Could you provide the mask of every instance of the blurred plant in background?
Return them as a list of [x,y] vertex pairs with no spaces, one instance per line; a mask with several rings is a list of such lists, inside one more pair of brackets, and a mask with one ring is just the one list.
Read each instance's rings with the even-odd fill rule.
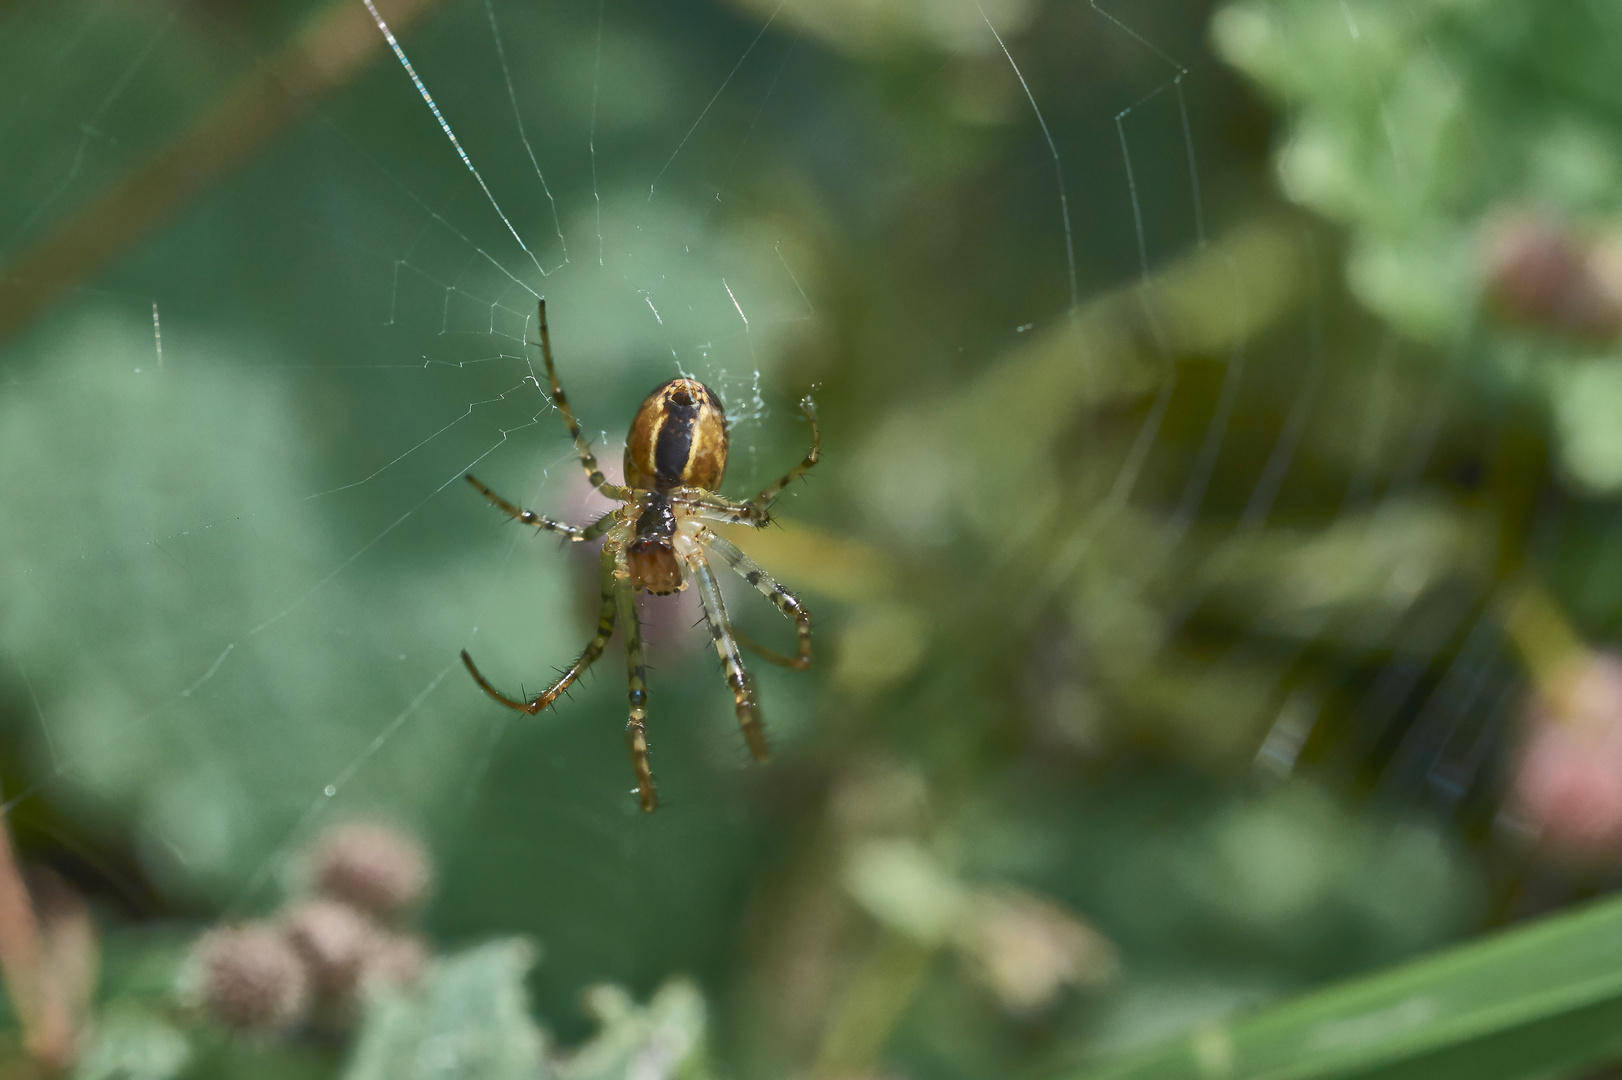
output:
[[[1552,846],[1611,864],[1622,813],[1614,803],[1610,743],[1621,730],[1608,658],[1585,647],[1583,637],[1615,634],[1615,586],[1598,553],[1592,571],[1578,578],[1566,535],[1541,544],[1528,514],[1572,516],[1571,506],[1613,495],[1622,476],[1613,401],[1618,374],[1617,174],[1622,158],[1622,105],[1596,61],[1622,28],[1602,10],[1540,10],[1510,5],[1394,4],[1324,5],[1262,2],[1230,4],[1218,12],[1212,31],[1220,51],[1270,92],[1290,102],[1289,127],[1276,164],[1286,193],[1348,228],[1348,284],[1358,298],[1411,340],[1450,351],[1471,392],[1515,427],[1499,433],[1486,509],[1499,518],[1496,580],[1504,585],[1499,616],[1538,685],[1526,711],[1526,745],[1514,769],[1521,810]],[[1544,469],[1545,445],[1555,464]]]
[[[1622,483],[1622,446],[1608,417],[1622,377],[1615,359],[1619,273],[1616,227],[1618,179],[1622,174],[1622,98],[1604,75],[1602,59],[1622,26],[1605,10],[1527,8],[1517,4],[1370,3],[1347,6],[1264,2],[1224,7],[1213,28],[1221,51],[1271,92],[1292,100],[1290,135],[1279,153],[1279,174],[1289,196],[1349,227],[1348,281],[1359,298],[1406,334],[1441,347],[1474,337],[1469,364],[1483,376],[1547,398],[1554,415],[1555,443],[1567,482],[1596,495],[1613,494]],[[1504,317],[1506,325],[1473,334],[1484,311]]]
[[[244,1067],[305,1072],[329,1070],[347,1057],[340,1074],[350,1078],[511,1077],[701,1077],[710,1075],[705,1062],[705,1008],[697,989],[684,980],[671,980],[642,1008],[618,987],[598,986],[588,992],[585,1003],[602,1028],[594,1040],[563,1056],[531,1018],[523,978],[536,960],[534,948],[522,939],[496,940],[447,957],[429,957],[422,942],[398,928],[406,908],[420,900],[428,868],[412,837],[375,824],[353,824],[335,829],[307,853],[314,892],[291,903],[273,918],[211,929],[193,944],[173,988],[131,987],[101,1016],[86,1016],[81,1002],[67,1049],[44,1046],[40,1021],[25,1021],[31,1056],[46,1073],[76,1065],[76,1077],[161,1079],[186,1075],[230,1075]],[[4,955],[9,987],[16,970],[15,940],[8,938]],[[36,1016],[43,999],[36,993],[12,996]],[[70,974],[74,966],[55,950],[50,975]]]
[[[361,2],[189,6],[116,0],[0,10],[0,505],[0,780],[24,873],[0,892],[0,953],[13,971],[61,970],[52,1028],[11,981],[14,1069],[105,1077],[968,1077],[1093,1067],[1168,1038],[1124,1075],[1351,1075],[1536,1075],[1622,1053],[1605,1024],[1562,1028],[1622,997],[1609,909],[1549,923],[1363,984],[1340,981],[1610,889],[1622,846],[1622,695],[1610,649],[1622,610],[1615,340],[1622,327],[1615,18],[1592,6],[1281,0],[1135,5],[1040,3],[381,3],[410,74]],[[654,759],[668,807],[644,819],[625,790],[618,660],[545,717],[499,716],[455,660],[471,641],[499,686],[532,688],[585,641],[596,597],[592,563],[532,542],[459,482],[466,469],[537,510],[584,519],[593,507],[528,345],[536,295],[546,294],[560,374],[606,461],[647,388],[681,370],[719,389],[732,417],[732,492],[776,477],[806,441],[792,402],[813,389],[825,424],[825,461],[775,512],[779,529],[727,533],[817,612],[813,673],[758,672],[774,762],[746,769],[724,688],[671,611],[649,607]],[[752,637],[781,641],[771,608],[741,593],[730,610]],[[1231,1018],[1303,989],[1327,987],[1251,1022]]]

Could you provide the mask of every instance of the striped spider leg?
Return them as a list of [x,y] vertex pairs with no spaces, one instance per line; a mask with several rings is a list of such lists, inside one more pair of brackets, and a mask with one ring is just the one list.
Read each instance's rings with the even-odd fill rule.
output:
[[[466,650],[460,655],[477,684],[490,696],[508,707],[534,715],[547,707],[601,656],[612,633],[615,611],[613,588],[615,581],[615,551],[605,543],[601,569],[602,602],[597,633],[574,664],[547,690],[525,701],[511,699],[494,688],[480,673]],[[606,496],[623,502],[631,498],[630,490],[607,482],[568,404],[555,370],[543,297],[537,305],[542,354],[550,385],[552,399],[564,419],[590,483]],[[470,474],[464,478],[496,506],[519,522],[561,535],[572,542],[587,542],[605,534],[619,521],[620,510],[611,511],[583,529],[536,513],[509,502]]]
[[[652,775],[646,728],[646,708],[648,699],[640,617],[635,598],[635,589],[628,576],[621,576],[617,582],[615,596],[627,664],[629,718],[626,729],[627,746],[636,778],[640,807],[645,813],[657,809],[658,799]],[[621,573],[625,571],[624,545],[620,544],[616,553]]]
[[756,761],[768,761],[769,753],[753,681],[743,663],[737,640],[731,627],[720,590],[699,543],[694,542],[683,557],[691,578],[697,585],[704,614],[713,641],[722,664],[726,680],[734,695],[736,715],[749,750]]
[[534,526],[541,530],[555,532],[574,542],[582,542],[594,539],[606,533],[618,519],[612,510],[584,529],[570,525],[520,507],[508,501],[487,487],[470,474],[466,474],[464,478],[494,504],[517,521]]
[[[614,629],[617,597],[621,584],[616,573],[618,548],[612,543],[605,543],[600,561],[600,580],[601,600],[598,626],[596,632],[576,661],[546,690],[530,698],[522,700],[507,697],[484,678],[465,649],[461,653],[462,660],[477,684],[492,698],[511,709],[533,715],[548,707],[583,674],[603,653]],[[595,529],[604,521],[616,516],[612,512],[590,528]]]
[[602,472],[587,440],[574,416],[556,373],[551,350],[545,298],[538,301],[538,315],[541,350],[549,381],[551,399],[563,418],[573,440],[582,465],[592,486],[609,499],[623,502],[631,498],[630,490],[626,487],[609,483]]
[[608,533],[600,558],[600,603],[598,629],[576,661],[547,689],[528,699],[514,699],[497,690],[480,672],[465,649],[461,654],[463,662],[480,688],[505,707],[533,715],[547,708],[601,657],[618,623],[626,653],[629,694],[629,718],[626,730],[627,743],[638,784],[637,790],[641,809],[650,813],[659,805],[652,776],[646,733],[646,667],[643,652],[640,617],[635,602],[636,587],[628,570],[626,548],[635,533],[623,509],[610,512],[586,529],[574,529],[570,539],[585,540]]
[[787,657],[754,642],[740,631],[731,631],[739,640],[771,662],[786,667],[802,670],[809,667],[811,659],[811,617],[804,605],[791,593],[764,571],[743,552],[724,538],[705,527],[700,535],[700,541],[730,568],[770,601],[796,625],[796,656]]

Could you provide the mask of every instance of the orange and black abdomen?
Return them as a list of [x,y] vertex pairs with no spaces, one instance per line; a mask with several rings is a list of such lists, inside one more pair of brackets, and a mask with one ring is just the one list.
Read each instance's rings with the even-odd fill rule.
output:
[[625,483],[632,488],[663,490],[679,487],[692,487],[718,491],[725,471],[728,443],[725,415],[720,400],[708,387],[694,379],[675,379],[655,389],[642,403],[632,423],[625,452]]

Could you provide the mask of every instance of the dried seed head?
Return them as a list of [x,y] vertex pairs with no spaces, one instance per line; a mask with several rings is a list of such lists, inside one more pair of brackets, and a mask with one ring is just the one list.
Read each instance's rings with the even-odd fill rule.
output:
[[335,828],[318,841],[312,853],[313,875],[316,887],[325,894],[380,918],[389,918],[422,900],[430,885],[431,871],[426,851],[415,837],[390,825],[353,823]]
[[287,938],[275,928],[262,924],[217,929],[205,934],[194,949],[193,962],[197,968],[195,992],[201,1006],[227,1026],[245,1031],[270,1031],[290,1028],[305,1016],[310,1002],[309,977],[303,962]]
[[1610,338],[1622,331],[1622,301],[1611,248],[1606,244],[1592,244],[1576,235],[1568,225],[1548,215],[1523,210],[1502,212],[1489,220],[1482,231],[1482,257],[1485,293],[1492,306],[1507,319],[1583,338]]
[[1515,764],[1513,783],[1517,806],[1549,851],[1581,860],[1615,864],[1622,856],[1622,657],[1596,652],[1572,663],[1560,681],[1536,691],[1526,705],[1524,741]]
[[308,966],[317,988],[322,994],[339,994],[351,990],[383,943],[383,934],[369,918],[349,905],[335,900],[318,899],[296,906],[285,918],[285,934]]

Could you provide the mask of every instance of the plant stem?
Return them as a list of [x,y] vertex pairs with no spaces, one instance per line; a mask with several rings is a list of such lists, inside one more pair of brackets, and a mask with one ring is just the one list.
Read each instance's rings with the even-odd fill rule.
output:
[[[350,0],[335,0],[254,73],[244,79],[211,111],[97,195],[58,228],[0,270],[0,342],[32,322],[64,292],[74,288],[202,192],[264,148],[274,138],[309,113],[320,100],[348,84],[370,62],[385,53],[384,42],[365,7]],[[397,34],[430,10],[440,0],[395,0],[384,7]]]
[[50,1070],[66,1069],[74,1060],[75,1032],[65,996],[49,968],[40,923],[16,860],[7,816],[0,819],[0,976],[22,1027],[24,1047],[32,1058]]

